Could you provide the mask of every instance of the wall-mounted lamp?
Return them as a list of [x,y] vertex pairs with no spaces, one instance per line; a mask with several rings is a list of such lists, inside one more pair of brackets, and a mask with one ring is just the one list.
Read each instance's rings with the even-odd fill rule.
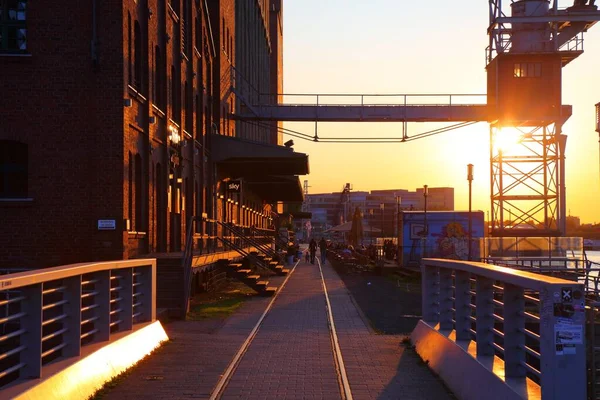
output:
[[219,195],[220,200],[221,199],[224,199],[224,195]]
[[171,143],[176,145],[180,143],[181,139],[178,128],[174,125],[169,125],[168,129],[169,133],[169,134],[168,138]]

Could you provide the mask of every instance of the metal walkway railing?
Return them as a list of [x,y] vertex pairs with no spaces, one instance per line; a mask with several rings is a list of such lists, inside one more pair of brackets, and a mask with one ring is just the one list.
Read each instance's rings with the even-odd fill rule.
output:
[[476,357],[480,364],[494,365],[494,356],[503,360],[506,382],[521,384],[520,391],[526,390],[525,378],[538,384],[544,399],[585,398],[586,393],[585,310],[583,285],[570,281],[481,263],[434,259],[424,259],[422,266],[423,320],[441,332],[454,332],[456,344],[462,343],[461,348],[474,340],[476,347]]
[[154,321],[156,317],[155,301],[156,287],[156,263],[154,259],[134,260],[76,264],[4,275],[0,276],[0,387],[21,379],[34,379],[42,377],[42,367],[51,362],[66,358],[80,356],[82,348],[91,344],[110,340],[114,333],[132,330],[136,325]]

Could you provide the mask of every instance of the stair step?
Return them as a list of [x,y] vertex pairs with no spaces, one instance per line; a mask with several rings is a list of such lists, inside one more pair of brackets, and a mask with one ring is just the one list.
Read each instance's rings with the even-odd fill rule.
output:
[[277,287],[269,286],[270,287],[266,287],[265,292],[270,292],[274,293],[276,292],[278,288]]
[[280,272],[283,274],[288,274],[290,271],[290,269],[283,268]]
[[276,265],[279,263],[276,261],[273,261],[269,262],[269,265]]
[[238,269],[237,272],[241,274],[249,274],[253,271],[249,269]]
[[245,278],[248,279],[250,279],[257,280],[261,278],[260,275],[249,275]]
[[268,262],[272,261],[272,258],[270,257],[264,257],[263,260],[266,261],[270,261]]
[[242,267],[243,264],[239,263],[233,263],[229,264],[229,266],[234,268],[238,268]]
[[269,282],[267,281],[257,281],[256,284],[258,286],[263,286],[267,287],[267,286]]
[[276,265],[275,268],[276,270],[280,270],[284,269],[283,265]]

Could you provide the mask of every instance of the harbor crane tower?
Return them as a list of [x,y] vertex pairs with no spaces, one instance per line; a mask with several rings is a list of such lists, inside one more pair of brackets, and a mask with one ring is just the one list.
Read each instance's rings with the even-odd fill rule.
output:
[[[562,69],[583,53],[583,34],[600,19],[596,5],[573,5],[560,9],[557,1],[523,0],[509,3],[504,9],[502,0],[489,0],[489,45],[487,49],[487,100],[490,128],[491,236],[561,236],[566,232],[565,150],[567,138],[562,131],[563,125],[571,115],[571,106],[561,104]],[[510,222],[505,222],[510,212]]]
[[[368,99],[379,95],[358,95],[358,103],[346,104],[321,104],[318,99],[336,95],[316,95],[316,104],[289,104],[260,101],[265,97],[244,89],[243,80],[236,75],[231,92],[239,100],[240,106],[233,117],[239,120],[254,121],[315,121],[314,141],[319,141],[315,127],[319,121],[338,122],[403,122],[403,135],[399,142],[409,141],[406,128],[408,122],[430,122],[459,123],[454,129],[469,123],[487,121],[490,125],[491,235],[498,237],[547,237],[560,236],[566,234],[566,216],[565,151],[567,138],[561,129],[572,113],[572,106],[562,104],[562,69],[583,53],[583,34],[600,20],[600,13],[592,0],[578,0],[559,6],[559,0],[521,0],[517,1],[489,0],[488,46],[486,52],[487,89],[486,104],[457,104],[453,99],[461,95],[447,95],[447,104],[416,103],[407,95],[398,95],[404,100],[399,104],[367,103]],[[420,99],[426,95],[412,95]],[[272,99],[280,96],[267,96]]]

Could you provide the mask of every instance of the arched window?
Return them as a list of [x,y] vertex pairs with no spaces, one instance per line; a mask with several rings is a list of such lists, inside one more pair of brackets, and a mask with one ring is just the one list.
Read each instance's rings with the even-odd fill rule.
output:
[[180,106],[179,91],[179,86],[176,73],[175,66],[171,66],[171,95],[172,117],[173,120],[179,123],[180,119],[180,111],[179,104]]
[[156,45],[155,50],[155,63],[154,67],[155,81],[154,89],[155,93],[155,102],[160,109],[164,106],[163,101],[163,86],[164,84],[162,70],[162,57],[160,47]]
[[0,198],[24,198],[28,197],[28,145],[17,141],[0,140]]
[[132,230],[133,226],[133,222],[134,198],[134,173],[133,175],[134,167],[134,162],[133,157],[131,152],[128,152],[128,166],[129,164],[128,171],[128,213],[129,225],[128,230]]
[[156,179],[155,187],[156,209],[155,213],[156,217],[157,250],[158,251],[165,251],[165,227],[164,218],[166,214],[166,210],[164,204],[165,178],[163,174],[161,163],[157,163],[156,168],[155,181]]
[[141,29],[138,21],[135,21],[134,28],[134,86],[140,91],[142,87],[142,46]]
[[133,77],[132,54],[132,38],[131,29],[132,31],[131,22],[131,16],[129,12],[128,14],[127,27],[127,37],[128,43],[127,41],[128,49],[128,83],[131,84],[133,83]]
[[143,200],[142,167],[142,158],[140,154],[136,154],[135,159],[135,221],[134,230],[143,232],[145,229],[143,214]]

